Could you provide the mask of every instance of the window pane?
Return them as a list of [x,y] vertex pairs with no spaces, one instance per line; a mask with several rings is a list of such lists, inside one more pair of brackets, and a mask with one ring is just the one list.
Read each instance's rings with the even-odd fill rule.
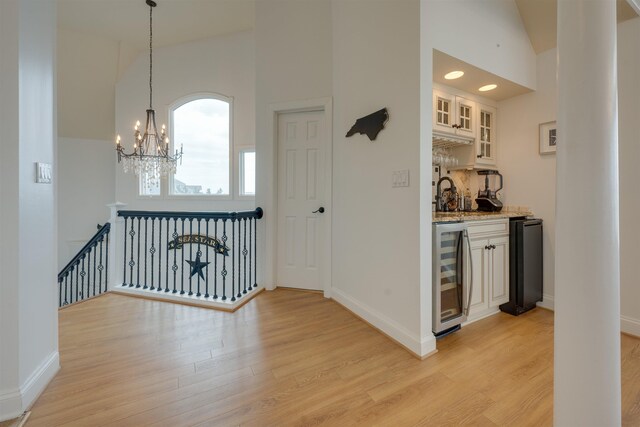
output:
[[230,104],[224,101],[215,99],[199,99],[187,103],[174,110],[172,126],[174,148],[182,144],[184,152],[181,165],[179,162],[173,181],[172,194],[203,195],[207,194],[228,195],[230,188],[229,184],[230,116]]
[[240,190],[240,195],[255,195],[255,152],[244,151],[246,152],[242,152],[241,167],[241,175],[242,173],[241,182],[242,187]]

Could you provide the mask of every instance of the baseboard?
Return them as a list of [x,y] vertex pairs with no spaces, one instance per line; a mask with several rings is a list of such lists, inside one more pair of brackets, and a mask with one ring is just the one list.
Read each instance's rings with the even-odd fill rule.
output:
[[543,294],[543,301],[536,303],[537,306],[548,310],[554,311],[554,296],[549,294]]
[[54,351],[49,356],[40,366],[37,370],[34,371],[21,387],[21,391],[23,410],[28,410],[45,389],[49,383],[57,373],[60,367],[58,351]]
[[640,320],[632,318],[625,316],[621,316],[621,332],[638,337],[640,337]]
[[26,410],[30,408],[59,370],[59,353],[56,351],[51,353],[35,371],[30,376],[19,389],[0,392],[0,422],[17,418]]
[[421,339],[408,331],[403,327],[387,317],[334,287],[331,293],[331,298],[344,307],[396,342],[416,356],[422,358],[434,353],[436,350],[436,344],[435,337],[431,334]]
[[19,417],[23,411],[22,408],[22,402],[20,392],[17,388],[14,390],[9,390],[0,392],[0,422],[10,420]]

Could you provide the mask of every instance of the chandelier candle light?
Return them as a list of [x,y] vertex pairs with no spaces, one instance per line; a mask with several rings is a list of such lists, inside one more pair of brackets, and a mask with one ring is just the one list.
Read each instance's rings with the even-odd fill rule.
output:
[[172,157],[169,152],[169,141],[166,128],[163,123],[160,135],[158,132],[155,119],[155,111],[152,106],[152,72],[153,68],[152,29],[152,13],[157,4],[152,0],[146,0],[146,4],[150,6],[149,57],[149,107],[146,111],[146,123],[144,133],[140,132],[140,121],[137,121],[134,130],[134,147],[133,152],[126,154],[119,134],[116,139],[116,149],[118,156],[118,163],[123,162],[123,169],[126,174],[131,170],[137,175],[144,175],[147,187],[159,186],[160,177],[170,174],[175,174],[178,160],[182,159],[182,145],[179,152],[177,149]]

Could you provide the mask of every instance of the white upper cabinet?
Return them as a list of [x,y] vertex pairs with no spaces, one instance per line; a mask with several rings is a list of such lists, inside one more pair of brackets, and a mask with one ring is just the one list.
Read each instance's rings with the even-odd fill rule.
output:
[[[497,149],[497,111],[495,107],[481,102],[482,98],[468,94],[445,86],[437,85],[433,91],[433,127],[434,139],[441,138],[446,140],[450,137],[458,140],[457,147],[451,145],[453,153],[458,160],[458,165],[454,169],[496,169]],[[470,99],[477,97],[477,101]],[[487,104],[492,102],[486,99]]]
[[478,107],[478,112],[479,116],[478,120],[479,136],[476,146],[476,163],[482,165],[496,166],[496,146],[495,142],[496,138],[496,108],[489,106],[480,104]]
[[433,131],[439,133],[453,135],[471,140],[475,139],[477,131],[476,128],[476,105],[473,101],[438,90],[434,90],[433,95]]

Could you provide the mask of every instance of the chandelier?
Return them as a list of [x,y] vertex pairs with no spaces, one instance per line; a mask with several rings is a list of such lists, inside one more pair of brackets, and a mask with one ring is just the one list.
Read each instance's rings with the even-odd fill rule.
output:
[[136,124],[134,130],[134,143],[133,152],[126,154],[119,134],[116,139],[116,149],[118,156],[118,162],[123,164],[123,169],[125,173],[132,171],[138,176],[142,175],[148,187],[159,186],[160,178],[176,172],[177,163],[182,157],[182,146],[172,156],[169,152],[169,140],[164,123],[159,134],[158,132],[155,119],[155,111],[152,106],[153,94],[152,81],[153,61],[152,32],[153,24],[152,17],[153,9],[157,4],[152,0],[146,0],[146,4],[150,6],[149,19],[149,107],[146,111],[146,122],[143,134],[140,129],[140,120]]

